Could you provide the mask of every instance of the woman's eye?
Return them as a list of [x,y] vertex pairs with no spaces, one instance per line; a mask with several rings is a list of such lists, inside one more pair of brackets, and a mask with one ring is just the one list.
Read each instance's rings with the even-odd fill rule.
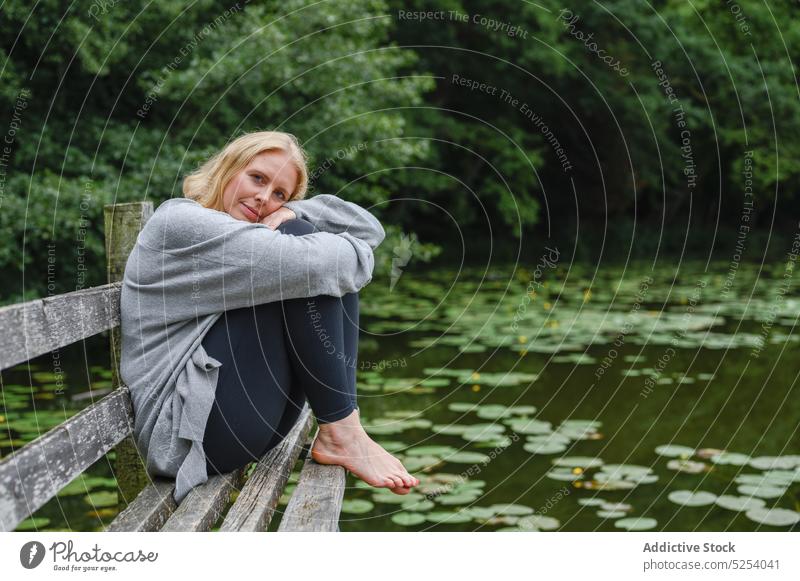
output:
[[285,199],[285,195],[284,193],[279,191],[280,192],[276,192],[276,196],[277,194],[281,199]]
[[262,180],[262,177],[259,175],[254,175],[253,177],[255,181],[259,182],[259,184]]

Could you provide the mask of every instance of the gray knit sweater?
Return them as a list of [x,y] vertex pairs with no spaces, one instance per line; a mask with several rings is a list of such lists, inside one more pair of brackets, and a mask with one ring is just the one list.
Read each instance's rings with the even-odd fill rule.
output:
[[359,290],[371,281],[374,265],[373,251],[386,236],[378,220],[363,208],[331,195],[321,194],[310,199],[289,202],[284,205],[322,231],[304,236],[287,235],[260,224],[238,220],[224,212],[208,209],[188,198],[173,198],[161,204],[143,228],[126,265],[121,294],[121,378],[130,390],[135,416],[134,437],[150,474],[176,478],[174,498],[179,504],[191,489],[208,480],[202,441],[212,406],[221,363],[208,355],[201,345],[202,339],[223,311],[281,300],[320,295],[342,296]]

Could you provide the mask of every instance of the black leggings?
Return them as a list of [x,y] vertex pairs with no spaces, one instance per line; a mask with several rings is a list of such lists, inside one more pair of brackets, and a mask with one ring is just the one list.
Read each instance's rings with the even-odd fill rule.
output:
[[[222,363],[214,402],[206,428],[203,442],[209,474],[226,473],[255,461],[283,440],[294,425],[307,398],[318,423],[328,423],[347,417],[357,408],[356,391],[356,368],[359,321],[359,302],[357,293],[349,293],[340,298],[326,295],[272,302],[224,312],[204,337],[203,346],[208,354]],[[304,235],[316,231],[314,226],[305,220],[295,219],[283,223],[277,228],[285,234]]]

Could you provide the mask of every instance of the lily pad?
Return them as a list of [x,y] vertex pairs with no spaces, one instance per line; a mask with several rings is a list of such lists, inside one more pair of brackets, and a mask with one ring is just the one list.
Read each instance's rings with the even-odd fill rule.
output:
[[760,498],[746,497],[740,497],[729,495],[720,495],[715,502],[718,506],[729,510],[740,511],[746,511],[757,508],[763,508],[766,504],[766,502]]
[[560,522],[557,518],[534,514],[521,517],[517,522],[517,527],[523,530],[536,530],[547,531],[559,529]]
[[33,517],[27,519],[23,521],[18,524],[15,530],[18,531],[36,531],[50,524],[50,519],[45,517]]
[[745,454],[726,452],[724,452],[718,455],[714,456],[709,459],[716,464],[727,465],[742,466],[747,465],[750,461],[750,456]]
[[758,523],[773,526],[788,526],[793,525],[800,521],[800,513],[792,510],[779,508],[774,509],[758,508],[754,508],[745,513],[748,518]]
[[638,517],[631,517],[617,520],[614,524],[615,527],[630,531],[636,531],[651,530],[657,526],[657,520],[652,518]]
[[689,506],[693,507],[700,506],[704,506],[712,504],[716,501],[718,495],[704,491],[696,491],[681,490],[671,492],[668,496],[669,501],[682,506]]
[[426,515],[413,512],[403,512],[392,515],[391,520],[396,524],[403,526],[413,526],[418,525],[426,521],[427,519]]
[[118,497],[117,492],[105,491],[96,491],[84,496],[84,501],[96,508],[101,507],[105,507],[116,506],[118,503]]
[[478,404],[476,404],[465,402],[453,402],[448,405],[449,410],[462,413],[467,412],[477,411],[478,407]]
[[555,442],[550,443],[546,442],[527,442],[523,447],[524,450],[532,454],[554,454],[562,452],[567,449],[567,445]]
[[800,456],[794,455],[789,455],[787,456],[780,456],[776,457],[772,456],[765,456],[754,458],[750,461],[750,466],[760,470],[783,469],[792,469],[796,467],[800,467]]
[[490,462],[490,457],[484,453],[465,451],[460,451],[451,454],[444,457],[444,460],[448,462],[458,463],[475,464]]
[[551,462],[556,466],[579,468],[586,470],[599,467],[603,465],[603,460],[595,457],[573,456],[564,457],[555,459]]
[[426,518],[429,522],[445,524],[461,524],[469,522],[472,520],[471,515],[465,512],[434,511],[427,514]]
[[374,507],[374,503],[365,499],[348,499],[343,501],[341,511],[350,514],[364,514],[370,512]]
[[655,448],[656,454],[668,457],[689,457],[695,454],[696,450],[693,448],[687,446],[677,445],[662,445]]
[[592,498],[582,498],[578,500],[578,504],[585,506],[600,506],[605,504],[606,500],[596,497]]
[[600,510],[596,513],[598,517],[606,519],[616,519],[620,518],[625,517],[627,513],[623,511],[612,511]]
[[683,459],[672,459],[667,464],[667,468],[673,470],[680,472],[692,474],[696,474],[704,472],[708,466],[704,463]]
[[552,423],[535,419],[514,418],[508,422],[508,424],[511,430],[517,433],[526,435],[533,434],[540,435],[552,433]]
[[534,509],[523,505],[515,504],[494,504],[488,507],[490,509],[498,516],[525,516],[533,513]]
[[506,406],[498,404],[485,404],[480,406],[477,412],[477,416],[484,419],[491,419],[493,420],[500,419],[511,414]]
[[453,453],[457,451],[457,449],[451,446],[435,446],[416,446],[406,451],[406,454],[410,456],[445,456]]
[[424,512],[432,509],[436,506],[433,501],[425,499],[426,500],[419,500],[413,499],[410,501],[403,502],[401,506],[404,510],[420,512]]
[[561,467],[555,467],[545,474],[545,476],[551,479],[572,482],[583,479],[583,473],[579,471],[576,472],[569,468]]
[[781,487],[766,485],[742,485],[737,488],[739,494],[752,497],[764,498],[771,499],[778,498],[786,492],[786,487]]

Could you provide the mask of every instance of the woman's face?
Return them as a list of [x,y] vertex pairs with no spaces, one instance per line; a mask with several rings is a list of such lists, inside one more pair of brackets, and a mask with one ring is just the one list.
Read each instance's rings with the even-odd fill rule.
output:
[[281,150],[264,151],[254,157],[250,163],[230,180],[223,192],[223,202],[224,210],[236,219],[252,222],[258,222],[278,209],[291,198],[298,181],[298,173],[288,154]]

